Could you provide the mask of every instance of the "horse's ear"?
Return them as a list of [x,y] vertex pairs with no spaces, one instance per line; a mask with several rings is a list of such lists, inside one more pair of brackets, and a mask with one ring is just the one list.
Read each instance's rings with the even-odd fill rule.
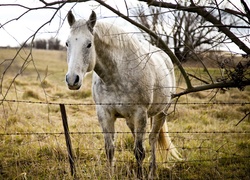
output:
[[71,9],[68,13],[67,17],[69,25],[71,26],[75,23],[75,19],[74,14],[73,16]]
[[95,25],[96,21],[96,14],[93,10],[90,16],[88,21],[87,22],[88,27],[91,32],[93,32],[93,29]]

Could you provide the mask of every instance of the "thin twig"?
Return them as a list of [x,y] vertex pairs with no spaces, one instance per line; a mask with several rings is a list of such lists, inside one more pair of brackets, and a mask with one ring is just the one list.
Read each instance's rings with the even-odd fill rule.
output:
[[245,116],[234,126],[238,126],[246,117],[250,115],[250,110],[249,112],[245,114]]

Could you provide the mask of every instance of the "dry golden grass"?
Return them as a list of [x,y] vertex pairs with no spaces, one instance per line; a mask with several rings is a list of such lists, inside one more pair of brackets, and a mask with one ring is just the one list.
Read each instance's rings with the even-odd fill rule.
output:
[[[77,161],[77,173],[80,179],[109,179],[103,142],[103,138],[96,115],[95,106],[91,105],[81,105],[78,103],[92,104],[91,89],[91,74],[87,75],[80,91],[68,91],[64,81],[64,77],[67,70],[66,59],[66,51],[47,51],[34,49],[25,66],[25,70],[16,78],[16,74],[22,70],[22,65],[29,54],[29,48],[21,52],[3,77],[2,73],[11,61],[5,59],[12,59],[16,52],[16,49],[0,49],[0,75],[3,79],[1,90],[0,99],[4,98],[12,100],[39,102],[44,103],[1,102],[0,115],[0,179],[71,179],[64,138],[60,112],[58,103],[75,104],[66,106],[72,141]],[[249,132],[250,124],[249,117],[243,120],[239,125],[235,126],[250,108],[250,104],[198,104],[202,102],[239,103],[250,102],[250,88],[248,87],[242,92],[236,89],[232,89],[225,92],[220,92],[213,98],[215,91],[197,92],[180,98],[176,107],[172,106],[171,111],[176,110],[168,116],[168,124],[171,137],[183,157],[184,162],[158,162],[158,171],[159,179],[246,179],[250,178],[249,148],[250,144]],[[133,139],[124,120],[118,119],[116,123],[116,130],[121,133],[116,134],[116,161],[115,172],[112,179],[135,179],[135,160],[133,154]],[[145,175],[148,171],[150,150],[147,137],[145,140],[147,155],[145,159]],[[184,87],[183,81],[176,72],[179,87]],[[189,68],[189,70],[198,74],[204,73],[199,69]],[[211,69],[215,75],[220,73],[218,69]],[[56,103],[49,104],[45,102]]]

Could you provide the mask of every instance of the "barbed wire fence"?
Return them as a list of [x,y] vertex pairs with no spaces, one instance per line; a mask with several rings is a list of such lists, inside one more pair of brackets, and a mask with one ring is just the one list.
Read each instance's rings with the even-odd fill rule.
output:
[[[211,173],[219,174],[212,177],[219,177],[223,179],[237,178],[241,178],[245,179],[250,177],[249,170],[249,162],[250,158],[249,149],[249,145],[250,131],[247,129],[243,131],[235,131],[222,129],[219,131],[211,131],[207,130],[195,131],[169,131],[170,136],[183,157],[183,161],[178,162],[174,161],[168,162],[164,161],[157,163],[163,166],[170,166],[176,170],[169,170],[167,175],[164,168],[159,169],[159,179],[174,179],[178,178],[183,179],[194,179],[204,177],[208,180]],[[65,106],[96,106],[95,103],[61,103],[37,101],[17,100],[7,100],[5,99],[0,102],[15,103],[20,103],[24,105],[51,105],[60,106],[61,116],[63,124],[64,130],[60,132],[38,132],[34,131],[30,132],[12,132],[0,133],[0,139],[4,139],[3,137],[7,136],[12,138],[13,136],[20,137],[32,137],[27,139],[26,143],[22,141],[22,146],[28,146],[32,143],[44,144],[46,140],[51,141],[51,136],[59,145],[62,150],[56,150],[56,158],[62,159],[63,153],[59,151],[67,151],[71,175],[75,178],[76,172],[76,167],[81,161],[85,164],[81,171],[85,172],[92,169],[100,168],[100,164],[105,166],[104,162],[99,159],[103,159],[105,152],[103,144],[93,142],[89,136],[91,136],[95,139],[101,139],[103,133],[99,131],[70,131],[67,120],[67,116],[72,117],[72,114],[66,115],[66,111]],[[132,157],[126,158],[127,154],[133,154],[133,143],[131,143],[132,139],[133,138],[128,135],[132,133],[128,131],[119,131],[115,133],[122,139],[116,146],[117,156],[116,163],[120,166],[130,164],[129,168],[135,165],[131,165],[133,161]],[[193,105],[197,106],[204,105],[208,106],[215,105],[244,106],[250,104],[250,102],[211,102],[185,103],[181,102],[174,105]],[[199,171],[199,166],[210,163],[211,172],[205,175],[203,171]],[[235,172],[233,173],[226,174],[226,166],[232,168],[231,166],[235,166]],[[196,171],[196,175],[191,177],[186,177],[186,171]],[[64,134],[67,145],[63,145],[58,139],[62,139]],[[249,112],[246,112],[245,115],[236,125],[242,122],[245,118],[249,116]],[[10,147],[18,141],[18,137],[16,141],[9,141],[9,145]],[[83,149],[85,153],[89,153],[92,155],[82,155],[81,152]],[[149,161],[146,157],[145,161],[145,165],[149,165]],[[115,104],[103,103],[97,105],[113,105]],[[146,148],[147,154],[150,154],[150,148]],[[236,142],[241,139],[245,139],[243,142],[239,143]],[[80,139],[84,139],[84,142],[76,142]],[[135,103],[129,103],[128,105],[139,105]],[[122,103],[118,103],[115,105],[125,105]],[[39,154],[38,155],[43,157],[43,153]],[[94,153],[96,156],[90,158]],[[121,157],[123,153],[125,157]],[[72,142],[70,137],[73,137]],[[132,169],[130,174],[133,174]],[[125,175],[131,177],[131,175]]]

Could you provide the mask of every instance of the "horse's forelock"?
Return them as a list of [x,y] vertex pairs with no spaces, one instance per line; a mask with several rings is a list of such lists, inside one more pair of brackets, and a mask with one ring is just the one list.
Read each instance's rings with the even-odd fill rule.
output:
[[79,20],[75,22],[71,27],[71,32],[76,33],[78,33],[87,29],[88,29],[87,25],[87,21],[85,20]]

